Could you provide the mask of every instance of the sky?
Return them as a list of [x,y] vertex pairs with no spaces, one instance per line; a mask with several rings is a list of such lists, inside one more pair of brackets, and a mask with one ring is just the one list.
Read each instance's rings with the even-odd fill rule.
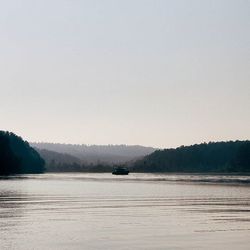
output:
[[213,141],[250,139],[250,0],[125,0],[13,0],[0,2],[0,129],[11,131],[32,142],[54,142],[80,144],[116,144],[143,145],[164,148]]

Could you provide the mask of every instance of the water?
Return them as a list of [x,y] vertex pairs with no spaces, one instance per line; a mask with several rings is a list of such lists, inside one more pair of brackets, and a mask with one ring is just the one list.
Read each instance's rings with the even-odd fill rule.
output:
[[43,175],[27,175],[0,180],[0,249],[19,249],[23,250],[36,249],[126,249],[165,249],[250,249],[250,177],[238,176],[173,175],[131,174],[127,176],[113,176],[109,174],[45,174]]

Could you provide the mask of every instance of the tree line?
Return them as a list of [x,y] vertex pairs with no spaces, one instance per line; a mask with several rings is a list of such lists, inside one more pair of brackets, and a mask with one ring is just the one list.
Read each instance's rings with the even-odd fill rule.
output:
[[0,175],[20,174],[27,173],[41,173],[45,171],[45,162],[35,150],[31,147],[30,147],[29,143],[25,141],[20,137],[11,132],[0,131]]
[[[134,161],[122,165],[130,169],[131,172],[175,172],[226,173],[240,172],[245,173],[250,173],[250,141],[229,141],[227,142],[214,142],[191,145],[192,146],[182,146],[175,149],[170,149],[158,150],[138,160]],[[0,131],[0,175],[31,173],[56,172],[112,172],[113,168],[118,165],[115,163],[110,163],[98,162],[94,163],[84,162],[83,160],[69,154],[63,154],[47,150],[43,150],[37,149],[38,152],[28,144],[29,143],[13,133]]]
[[197,144],[190,146],[182,146],[175,149],[170,149],[158,150],[142,159],[135,162],[131,167],[133,171],[138,172],[209,172],[250,172],[250,141],[231,141],[227,142],[214,142]]

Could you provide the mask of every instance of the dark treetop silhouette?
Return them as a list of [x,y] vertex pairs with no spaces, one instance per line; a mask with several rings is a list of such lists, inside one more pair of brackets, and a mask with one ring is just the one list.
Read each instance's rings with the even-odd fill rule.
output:
[[[118,164],[129,168],[131,172],[198,172],[208,173],[214,172],[221,173],[246,172],[250,173],[250,141],[230,141],[228,142],[214,142],[198,144],[190,146],[182,146],[175,149],[170,149],[158,150],[137,160]],[[28,142],[23,141],[21,137],[9,132],[0,131],[0,175],[28,173],[41,173],[45,171],[45,162],[47,171],[58,172],[111,172],[117,163],[95,161],[97,162],[91,162],[85,161],[85,157],[81,155],[81,150],[85,150],[86,146],[58,145],[65,150],[69,148],[72,152],[77,149],[77,153],[83,158],[79,158],[69,153],[60,153],[47,150],[37,149],[38,152],[30,146]],[[101,149],[110,150],[118,148],[115,146],[106,147],[102,146]],[[119,153],[121,148],[126,151],[130,150],[130,147],[120,146]],[[116,154],[117,160],[120,157]],[[131,149],[137,149],[137,146]],[[132,152],[129,151],[130,157]],[[44,161],[41,156],[46,160]]]
[[136,161],[132,167],[132,170],[138,172],[209,172],[250,172],[250,141],[230,141],[228,142],[212,142],[189,146],[182,146],[175,149],[170,149],[158,150],[140,160]]
[[12,133],[8,132],[0,131],[0,175],[18,174],[27,173],[41,173],[45,171],[45,166],[44,168],[45,163],[38,153],[31,147],[30,147],[29,143],[25,141],[20,137]]

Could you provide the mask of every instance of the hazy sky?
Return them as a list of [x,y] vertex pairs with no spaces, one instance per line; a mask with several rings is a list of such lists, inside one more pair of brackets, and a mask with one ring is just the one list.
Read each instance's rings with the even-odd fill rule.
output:
[[30,141],[39,141],[96,144],[139,144],[160,147],[171,147],[209,141],[244,139],[250,139],[250,0],[244,0],[181,0],[122,0],[42,0],[0,1],[0,113],[1,129],[13,131]]

